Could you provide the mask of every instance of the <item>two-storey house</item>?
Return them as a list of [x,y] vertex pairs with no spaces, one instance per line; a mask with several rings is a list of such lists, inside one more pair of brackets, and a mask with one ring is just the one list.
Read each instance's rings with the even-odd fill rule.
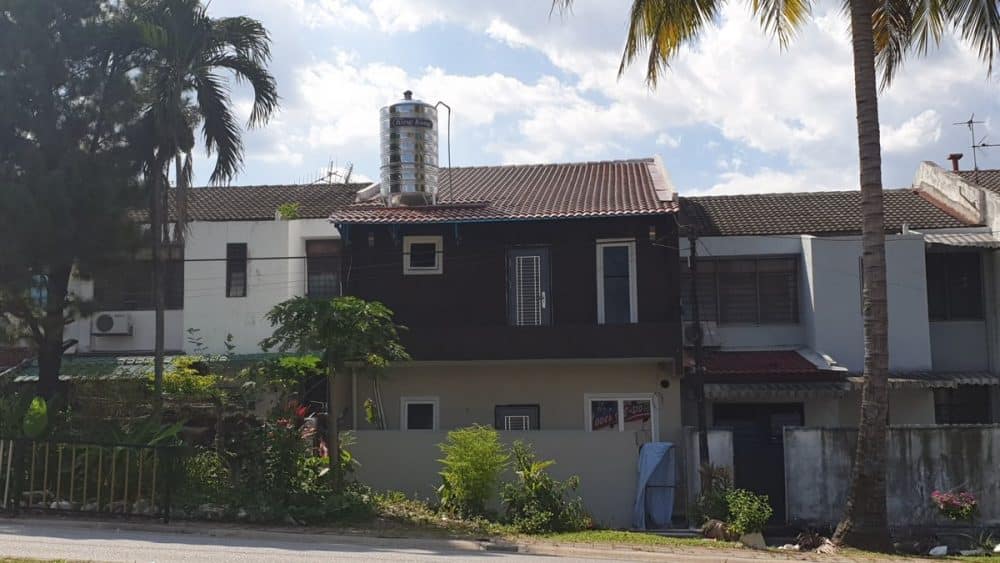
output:
[[[678,441],[680,422],[679,376],[681,347],[677,248],[676,197],[659,158],[610,162],[457,168],[442,172],[437,200],[434,205],[386,206],[363,191],[355,204],[335,208],[330,217],[343,239],[343,292],[387,304],[406,328],[402,339],[413,360],[374,376],[359,373],[354,380],[350,413],[354,428],[449,429],[479,422],[510,430],[644,431],[648,439]],[[379,424],[366,421],[364,403],[378,405]]]

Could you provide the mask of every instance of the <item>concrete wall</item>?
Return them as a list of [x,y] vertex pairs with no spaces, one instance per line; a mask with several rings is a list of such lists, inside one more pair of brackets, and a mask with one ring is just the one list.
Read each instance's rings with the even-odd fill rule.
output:
[[[210,353],[225,353],[224,341],[227,334],[233,334],[236,353],[252,353],[260,351],[259,342],[273,332],[263,315],[277,303],[298,295],[304,295],[306,288],[305,239],[310,238],[340,238],[337,230],[324,219],[301,219],[288,221],[202,222],[191,224],[186,251],[184,330],[197,329]],[[247,297],[226,298],[226,261],[216,259],[225,257],[227,243],[246,243],[248,252],[248,280]],[[264,260],[277,257],[282,259]]]
[[[693,506],[701,491],[701,477],[700,472],[701,462],[699,442],[699,434],[694,427],[684,427],[684,475],[683,480],[686,484],[687,498],[687,507]],[[711,465],[723,467],[728,470],[731,477],[735,477],[734,462],[733,435],[730,429],[710,429],[708,431],[709,460]]]
[[[614,528],[629,528],[636,492],[638,450],[643,438],[636,433],[542,430],[530,432],[501,432],[501,440],[508,445],[519,439],[531,444],[539,460],[556,460],[548,470],[555,478],[564,479],[572,475],[579,475],[581,483],[578,493],[592,517],[603,526]],[[435,492],[441,481],[439,474],[441,453],[437,445],[445,441],[446,432],[420,431],[357,431],[355,435],[357,443],[350,448],[360,464],[356,474],[359,480],[377,490],[396,490],[425,499],[436,499]],[[504,480],[513,479],[508,473]]]
[[[586,411],[585,396],[589,394],[616,394],[624,396],[651,396],[659,423],[656,440],[679,443],[681,436],[680,382],[670,362],[648,361],[558,361],[419,364],[394,366],[378,378],[386,428],[400,430],[401,397],[436,397],[439,405],[439,429],[446,430],[477,423],[493,426],[495,405],[538,404],[540,412],[539,420],[541,430],[586,430]],[[359,374],[354,398],[355,428],[373,429],[365,419],[363,405],[365,400],[376,397],[371,376]],[[665,388],[660,385],[664,380],[669,385]]]
[[[940,516],[929,499],[934,490],[968,490],[977,497],[979,506],[978,525],[995,525],[1000,523],[1000,474],[995,470],[1000,464],[1000,425],[987,426],[935,426],[890,428],[887,493],[890,522],[895,526],[945,524],[950,521]],[[814,525],[835,524],[843,514],[857,431],[842,429],[801,428],[786,428],[784,432],[787,511],[789,521]]]
[[958,371],[976,371],[989,369],[989,351],[986,321],[942,321],[930,323],[931,351],[934,370],[939,371],[951,370]]

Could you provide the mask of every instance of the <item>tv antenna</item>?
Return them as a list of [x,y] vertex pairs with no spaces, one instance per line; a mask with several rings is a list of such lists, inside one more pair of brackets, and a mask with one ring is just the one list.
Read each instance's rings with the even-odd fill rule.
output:
[[952,123],[956,126],[965,126],[969,129],[972,144],[970,146],[973,153],[974,171],[978,171],[978,150],[988,148],[1000,146],[1000,143],[996,144],[986,142],[988,137],[984,136],[977,141],[975,130],[975,126],[985,122],[975,120],[975,116],[973,113],[968,121]]

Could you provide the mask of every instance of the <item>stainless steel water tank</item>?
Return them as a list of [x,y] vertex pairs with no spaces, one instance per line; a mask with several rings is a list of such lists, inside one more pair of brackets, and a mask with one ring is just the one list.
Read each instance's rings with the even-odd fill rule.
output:
[[380,151],[381,155],[380,184],[381,193],[389,205],[429,205],[435,202],[438,180],[438,154],[437,111],[434,106],[412,98],[412,92],[405,91],[403,100],[380,109]]

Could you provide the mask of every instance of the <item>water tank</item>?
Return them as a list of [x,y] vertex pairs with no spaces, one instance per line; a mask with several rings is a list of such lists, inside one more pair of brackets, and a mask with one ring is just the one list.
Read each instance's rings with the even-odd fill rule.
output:
[[382,196],[389,205],[429,205],[434,203],[438,184],[438,132],[437,111],[434,106],[412,98],[412,92],[405,91],[404,99],[380,109],[380,147],[381,153],[380,186]]

